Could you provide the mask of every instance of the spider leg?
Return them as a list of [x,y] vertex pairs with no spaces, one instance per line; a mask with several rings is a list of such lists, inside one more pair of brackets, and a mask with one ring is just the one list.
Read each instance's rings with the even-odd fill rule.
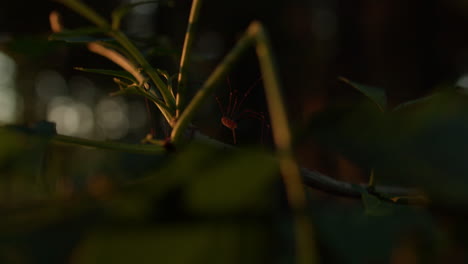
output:
[[233,96],[234,100],[231,111],[227,114],[231,117],[234,116],[235,113],[238,112],[239,107],[238,102],[238,97],[237,92],[239,91],[235,90],[234,89],[234,94]]
[[233,93],[231,84],[230,79],[229,77],[226,77],[228,85],[229,91],[229,100],[225,115],[226,117],[226,115],[231,116],[232,108],[231,110],[232,106],[232,101]]
[[249,118],[258,120],[262,122],[261,129],[261,141],[263,144],[263,140],[265,135],[265,130],[266,128],[268,133],[270,126],[266,119],[265,115],[263,112],[259,112],[248,109],[245,109],[239,116],[238,120],[239,119]]
[[240,108],[251,92],[253,88],[257,86],[262,79],[262,76],[260,76],[246,91],[243,96],[238,105],[238,108]]
[[236,134],[235,129],[230,129],[232,130],[233,139],[233,143],[235,146],[236,142]]
[[222,114],[224,116],[226,116],[226,113],[223,108],[219,98],[217,97],[219,96],[215,96],[215,98]]

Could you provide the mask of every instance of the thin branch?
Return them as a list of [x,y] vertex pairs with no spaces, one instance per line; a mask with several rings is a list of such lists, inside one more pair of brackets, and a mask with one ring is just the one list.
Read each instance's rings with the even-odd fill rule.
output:
[[[121,67],[135,77],[135,78],[140,86],[144,86],[145,79],[136,66],[129,60],[127,58],[116,51],[108,48],[96,42],[92,42],[88,44],[88,48],[90,51],[105,57]],[[168,122],[172,119],[171,110],[168,106],[157,97],[152,90],[150,90],[139,92],[144,96],[152,100],[154,104],[158,107],[165,118]]]
[[[164,99],[166,103],[170,109],[174,109],[174,113],[170,113],[175,115],[175,107],[176,109],[175,99],[172,93],[169,89],[167,85],[163,82],[156,72],[146,59],[130,40],[128,38],[126,35],[119,31],[111,31],[110,36],[114,37],[132,56],[140,65],[158,89]],[[167,120],[172,127],[173,120]]]
[[187,69],[190,58],[193,41],[195,37],[195,32],[200,10],[202,4],[202,0],[193,0],[190,14],[185,37],[180,63],[178,78],[176,104],[177,108],[176,113],[176,119],[183,110],[185,102],[186,90]]
[[57,135],[50,137],[50,140],[55,143],[89,147],[95,148],[106,149],[116,151],[129,152],[143,154],[163,154],[167,151],[163,148],[164,142],[162,141],[157,145],[153,144],[153,145],[128,144],[116,142],[111,142],[92,140],[74,137],[61,135]]
[[[354,184],[348,182],[340,181],[314,170],[312,170],[305,168],[301,168],[301,174],[304,184],[309,187],[323,191],[330,194],[340,196],[360,199],[362,195],[358,188],[355,188]],[[427,205],[428,201],[427,198],[423,197],[417,190],[399,187],[385,186],[380,186],[378,185],[373,187],[374,190],[370,190],[369,192],[377,195],[388,202],[403,204]],[[365,189],[369,187],[367,183],[356,184]]]

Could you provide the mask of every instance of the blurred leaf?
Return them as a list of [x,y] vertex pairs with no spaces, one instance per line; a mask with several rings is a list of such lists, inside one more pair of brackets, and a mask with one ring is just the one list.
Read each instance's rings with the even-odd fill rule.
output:
[[117,30],[120,28],[121,21],[123,17],[127,15],[132,9],[138,6],[146,4],[154,4],[162,2],[161,0],[158,0],[154,1],[144,1],[132,3],[125,4],[118,7],[112,11],[112,29]]
[[366,214],[370,216],[387,216],[393,214],[395,210],[396,205],[393,204],[385,201],[383,201],[374,195],[369,193],[368,191],[364,191],[360,193],[362,194],[361,198],[363,202],[365,209],[365,214]]
[[103,69],[92,69],[79,67],[75,67],[74,69],[80,71],[93,73],[105,75],[112,76],[120,78],[123,78],[130,81],[134,83],[137,83],[137,80],[131,74],[126,71],[109,70]]
[[417,106],[415,105],[421,104],[428,101],[432,99],[436,95],[430,95],[423,97],[412,100],[402,103],[394,108],[393,111],[400,111],[410,107]]
[[392,214],[394,209],[393,208],[394,206],[390,203],[381,200],[375,196],[367,192],[363,192],[362,194],[362,198],[365,208],[365,212],[367,215],[374,216],[384,216]]
[[463,94],[463,89],[459,87],[455,86],[453,87],[447,86],[449,87],[443,87],[439,88],[435,91],[428,95],[401,103],[392,110],[395,111],[408,111],[408,109],[415,108],[426,103],[430,103],[431,101],[433,102],[442,96],[447,95],[454,93]]
[[159,171],[153,176],[138,180],[134,184],[127,186],[128,192],[155,201],[160,199],[172,191],[181,189],[181,201],[187,210],[198,215],[225,213],[238,213],[242,211],[253,211],[266,209],[272,191],[271,187],[276,178],[277,165],[274,159],[266,153],[256,150],[235,151],[234,153],[195,143],[185,149],[168,162],[166,167]]
[[421,187],[434,199],[444,203],[453,203],[468,204],[468,193],[462,190],[468,188],[468,179],[465,175],[468,170],[468,164],[465,159],[468,155],[468,95],[455,91],[445,91],[436,94],[395,111],[380,113],[370,108],[368,104],[361,104],[351,107],[339,109],[329,109],[315,116],[310,125],[310,132],[320,144],[342,154],[366,169],[375,168],[378,177],[376,181],[380,184],[391,184]]
[[[267,242],[264,236],[256,230],[247,227],[242,227],[236,224],[227,224],[216,225],[189,223],[171,223],[159,227],[106,229],[94,231],[82,242],[74,256],[73,263],[84,263],[88,264],[97,263],[172,263],[176,264],[195,263],[258,263],[259,257],[265,254],[263,244]],[[258,243],[253,245],[249,243],[255,250],[256,257],[242,255],[251,251],[240,242],[250,238]],[[244,230],[249,232],[239,232]]]
[[277,175],[277,165],[273,158],[265,153],[254,150],[244,150],[242,151],[237,151],[224,159],[212,164],[203,174],[200,174],[190,186],[187,192],[186,200],[192,209],[199,213],[216,213],[223,212],[228,213],[245,211],[245,210],[253,212],[264,209],[269,199],[272,185]]
[[434,94],[432,97],[392,114],[393,133],[387,136],[393,136],[395,144],[387,147],[389,151],[385,158],[382,171],[393,172],[395,177],[415,185],[422,186],[433,195],[448,202],[459,202],[468,203],[468,195],[462,189],[468,188],[468,180],[465,176],[468,169],[468,163],[464,160],[468,153],[468,96],[455,91],[448,91],[442,93]]
[[[62,41],[73,43],[85,43],[99,41],[111,41],[114,39],[107,37],[105,37],[102,35],[108,31],[95,27],[87,27],[85,28],[80,28],[72,30],[64,30],[60,32],[51,34],[49,37],[49,40]],[[101,36],[94,36],[99,35]]]
[[377,161],[383,153],[384,149],[382,145],[386,143],[386,131],[388,128],[388,114],[379,110],[373,103],[366,100],[351,106],[342,106],[332,107],[314,115],[302,134],[314,137],[317,143],[334,151],[341,153],[359,165],[369,169],[375,167]]
[[321,200],[316,202],[312,212],[316,226],[318,241],[320,241],[323,257],[330,263],[356,264],[367,263],[387,263],[394,253],[394,249],[399,246],[402,241],[415,236],[423,241],[424,248],[420,250],[426,255],[430,257],[436,255],[432,247],[436,247],[438,231],[436,222],[427,211],[405,206],[396,206],[392,214],[384,217],[373,216],[364,214],[361,206],[353,206],[349,204],[344,205]]
[[31,128],[20,126],[7,126],[0,129],[0,209],[2,204],[11,205],[25,201],[33,201],[37,199],[44,198],[48,196],[47,192],[43,185],[42,170],[44,167],[44,159],[47,148],[48,137],[36,134]]
[[367,189],[359,185],[353,185],[353,188],[357,189],[361,194],[361,199],[363,203],[365,210],[365,214],[371,216],[385,216],[390,215],[394,213],[395,205],[392,204],[388,202],[383,201],[374,195],[369,193]]
[[378,106],[381,111],[386,111],[387,109],[387,98],[385,90],[375,87],[365,85],[354,82],[342,77],[340,77],[340,80],[348,84],[369,98],[373,102]]

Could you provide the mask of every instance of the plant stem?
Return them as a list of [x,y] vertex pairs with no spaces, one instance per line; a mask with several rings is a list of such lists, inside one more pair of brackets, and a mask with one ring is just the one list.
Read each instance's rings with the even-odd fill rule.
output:
[[277,150],[281,172],[286,189],[286,193],[290,207],[294,210],[295,229],[297,252],[297,259],[298,263],[317,263],[317,254],[313,236],[313,229],[309,219],[304,214],[306,207],[306,199],[305,192],[300,173],[300,168],[293,154],[292,145],[292,137],[285,106],[281,92],[280,81],[270,42],[266,32],[262,25],[258,22],[253,22],[248,29],[249,35],[255,36],[255,43],[257,55],[262,73],[264,84],[265,93],[271,118],[273,137]]
[[[135,46],[128,38],[127,36],[120,31],[113,31],[109,34],[116,39],[131,55],[140,65],[158,89],[167,104],[170,109],[174,109],[174,113],[170,113],[175,115],[175,107],[176,109],[175,99],[165,83],[161,79],[156,72],[149,63]],[[172,127],[172,120],[167,120],[171,125]]]
[[128,144],[113,142],[109,142],[92,140],[61,135],[56,135],[51,137],[51,141],[56,143],[69,144],[90,147],[96,148],[105,149],[116,151],[128,152],[146,154],[163,154],[167,152],[163,146],[164,142],[162,141],[157,145],[146,145]]
[[202,4],[202,0],[193,0],[189,20],[185,36],[184,44],[181,57],[178,78],[176,104],[177,107],[176,112],[176,118],[178,118],[180,114],[183,110],[185,102],[186,90],[186,84],[188,64],[190,60],[191,51],[193,46],[192,44],[195,37],[196,24],[197,24],[201,6]]

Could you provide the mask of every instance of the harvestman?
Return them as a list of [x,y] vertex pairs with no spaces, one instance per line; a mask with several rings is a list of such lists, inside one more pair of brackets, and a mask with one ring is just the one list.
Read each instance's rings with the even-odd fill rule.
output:
[[262,78],[260,76],[247,90],[239,101],[238,95],[238,91],[236,88],[233,92],[229,77],[227,79],[229,90],[229,99],[228,104],[226,109],[224,109],[220,100],[217,96],[215,97],[219,107],[222,113],[221,123],[226,127],[232,131],[233,139],[233,143],[236,144],[236,130],[238,127],[238,122],[243,118],[247,117],[257,119],[262,122],[262,141],[263,139],[263,132],[265,125],[268,129],[269,125],[266,123],[264,114],[260,112],[256,112],[248,109],[243,109],[241,112],[241,107],[247,98],[254,87],[260,82]]

